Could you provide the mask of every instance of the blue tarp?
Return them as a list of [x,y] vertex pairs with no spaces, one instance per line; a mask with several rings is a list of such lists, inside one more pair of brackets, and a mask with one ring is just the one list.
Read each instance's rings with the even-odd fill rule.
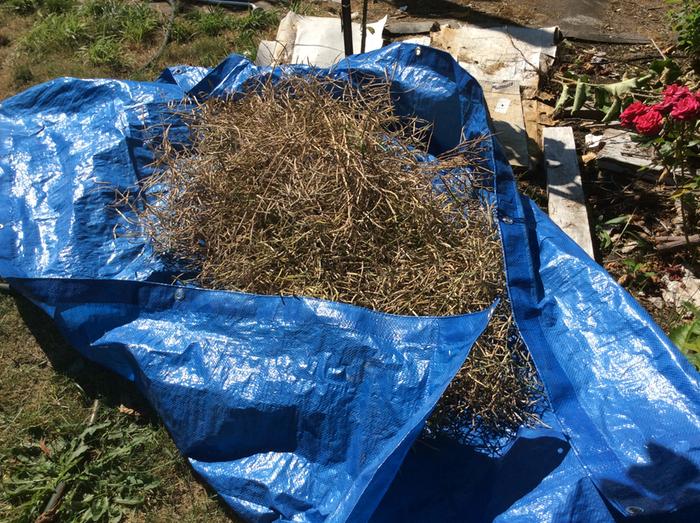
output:
[[[524,429],[499,455],[487,455],[449,440],[417,440],[426,417],[488,323],[490,311],[454,317],[401,317],[317,299],[262,296],[171,285],[168,270],[144,242],[118,234],[120,218],[110,207],[116,188],[127,188],[147,174],[151,153],[143,143],[144,128],[164,118],[167,103],[188,95],[221,96],[241,90],[249,79],[272,72],[233,54],[214,69],[176,67],[165,70],[156,82],[58,79],[32,88],[0,104],[0,276],[49,314],[78,351],[136,383],[151,403],[194,468],[239,514],[252,521],[611,521],[626,518],[697,521],[700,514],[700,384],[697,374],[642,308],[528,199],[520,195],[498,142],[490,141],[489,155],[513,314],[544,384],[548,400],[541,427]],[[447,53],[412,45],[395,45],[346,59],[327,73],[346,80],[387,75],[392,79],[397,111],[429,120],[435,128],[430,152],[437,153],[453,148],[462,137],[489,134],[487,113],[479,85]],[[293,66],[296,74],[316,74],[304,66]]]

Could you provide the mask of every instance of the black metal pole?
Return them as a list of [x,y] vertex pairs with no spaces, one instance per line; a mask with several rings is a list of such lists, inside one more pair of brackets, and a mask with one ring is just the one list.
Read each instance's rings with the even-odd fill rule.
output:
[[341,5],[341,23],[344,39],[345,55],[348,56],[353,54],[352,30],[351,11],[351,4],[350,0],[342,0]]
[[363,0],[362,24],[361,43],[361,48],[360,53],[364,53],[366,49],[367,24],[368,0]]

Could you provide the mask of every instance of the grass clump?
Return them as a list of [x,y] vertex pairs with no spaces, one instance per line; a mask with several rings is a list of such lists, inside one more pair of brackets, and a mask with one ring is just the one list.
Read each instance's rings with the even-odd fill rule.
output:
[[[25,50],[32,53],[59,53],[68,49],[87,49],[88,57],[92,60],[95,55],[94,44],[99,51],[117,46],[121,49],[123,42],[138,43],[145,42],[155,34],[160,24],[159,16],[148,4],[140,2],[122,2],[114,0],[92,0],[59,12],[51,12],[40,17],[29,32],[25,35],[22,45]],[[94,63],[113,63],[113,61],[98,60]]]
[[214,7],[203,11],[193,11],[190,18],[194,23],[197,33],[209,36],[217,36],[225,31],[233,28],[233,17],[229,16],[227,12],[221,8]]
[[14,85],[20,87],[30,83],[34,80],[34,75],[30,67],[25,64],[18,64],[13,70],[13,79]]
[[121,47],[118,41],[112,37],[100,37],[88,46],[86,52],[88,58],[91,63],[96,66],[101,66],[105,65],[114,67],[118,67],[122,65]]
[[[388,83],[379,82],[356,89],[332,80],[290,77],[275,85],[267,83],[255,86],[242,97],[206,101],[175,113],[188,125],[190,141],[184,146],[172,130],[153,129],[159,140],[154,174],[143,180],[135,197],[126,193],[119,202],[139,234],[145,234],[160,255],[175,258],[180,269],[194,274],[194,282],[204,287],[276,295],[312,296],[359,305],[388,313],[414,315],[454,315],[487,308],[498,296],[505,300],[505,285],[500,242],[490,211],[473,184],[482,167],[480,140],[465,142],[439,160],[424,161],[429,128],[420,120],[396,116]],[[431,431],[487,439],[493,434],[501,436],[536,418],[530,414],[539,380],[513,325],[507,304],[498,308],[489,336],[480,342],[431,420]]]
[[49,14],[36,23],[24,37],[21,46],[30,53],[49,53],[69,49],[76,49],[88,40],[90,33],[90,26],[87,20],[75,12],[59,14]]
[[88,0],[78,12],[93,23],[93,34],[112,37],[133,42],[143,42],[153,35],[160,22],[158,15],[147,3],[135,1],[103,0]]
[[46,430],[37,427],[30,431],[31,436],[24,444],[10,449],[2,459],[7,470],[3,483],[5,495],[14,508],[13,521],[32,521],[39,517],[43,508],[61,481],[65,486],[61,502],[51,516],[62,521],[118,521],[144,503],[147,495],[160,485],[150,470],[154,466],[150,456],[157,442],[153,431],[121,416],[101,421],[89,426],[66,424]]
[[69,11],[76,5],[76,0],[4,0],[1,3],[3,7],[22,15],[28,15],[38,11],[45,13],[61,13]]
[[[254,10],[243,16],[234,16],[219,8],[212,8],[204,11],[191,11],[182,16],[178,17],[173,25],[172,40],[178,43],[191,43],[195,48],[191,54],[203,57],[196,62],[202,65],[211,65],[210,56],[216,56],[218,61],[232,52],[238,52],[253,58],[257,50],[257,44],[261,33],[277,25],[279,21],[277,14],[271,11]],[[221,52],[211,52],[212,42],[221,42],[215,47],[224,48]],[[200,55],[196,48],[201,48],[205,52]]]

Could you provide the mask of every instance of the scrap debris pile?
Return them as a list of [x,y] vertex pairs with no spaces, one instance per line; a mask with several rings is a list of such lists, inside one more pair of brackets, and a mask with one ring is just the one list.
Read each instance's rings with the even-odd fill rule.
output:
[[537,422],[533,407],[540,395],[540,381],[512,321],[506,294],[500,241],[489,208],[477,195],[473,179],[482,171],[480,156],[482,140],[465,141],[444,157],[426,160],[426,145],[430,135],[426,122],[394,114],[389,83],[380,80],[357,89],[329,79],[289,77],[275,83],[261,82],[242,96],[196,102],[173,111],[189,128],[188,144],[182,145],[166,127],[159,128],[154,173],[143,180],[136,194],[122,194],[117,204],[129,206],[132,224],[151,241],[157,253],[173,258],[203,287],[266,294],[309,296],[350,303],[389,313],[413,315],[449,315],[481,310],[501,299],[491,324],[444,395],[427,426],[430,434],[447,433],[463,441],[484,441],[512,433],[519,425]]

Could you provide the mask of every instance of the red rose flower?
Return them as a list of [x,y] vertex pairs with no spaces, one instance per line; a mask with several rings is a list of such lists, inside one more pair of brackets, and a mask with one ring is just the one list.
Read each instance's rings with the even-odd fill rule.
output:
[[681,99],[691,94],[691,93],[688,87],[675,84],[671,84],[666,87],[662,94],[664,95],[663,101],[654,106],[655,109],[665,114],[672,110],[676,103]]
[[650,108],[647,112],[638,116],[633,122],[638,133],[647,136],[654,136],[659,134],[663,127],[664,121],[662,113],[652,108]]
[[640,116],[646,114],[650,109],[650,107],[639,101],[634,101],[621,113],[620,118],[620,122],[624,127],[633,128],[635,119]]
[[679,120],[686,121],[695,119],[700,116],[700,100],[697,95],[688,94],[688,95],[681,98],[676,102],[670,114],[672,118]]

